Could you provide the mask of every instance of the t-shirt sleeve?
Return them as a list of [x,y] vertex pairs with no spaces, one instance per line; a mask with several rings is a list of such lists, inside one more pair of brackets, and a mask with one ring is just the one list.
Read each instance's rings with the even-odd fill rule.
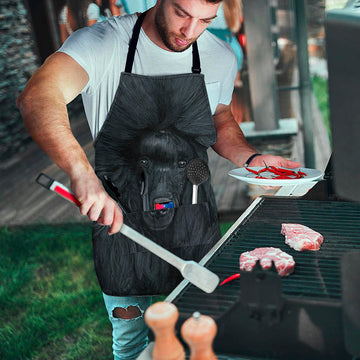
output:
[[98,19],[100,15],[100,8],[94,3],[89,4],[89,5],[87,9],[87,19],[90,20],[98,20]]
[[231,101],[234,88],[234,83],[237,75],[238,67],[237,59],[235,54],[233,50],[231,48],[231,53],[228,70],[224,76],[224,80],[222,84],[220,97],[219,102],[226,105],[230,104]]
[[117,45],[116,43],[117,37],[110,33],[104,30],[107,25],[103,22],[88,27],[82,28],[74,32],[63,44],[58,51],[65,53],[73,58],[88,74],[89,80],[82,92],[89,94],[93,93],[97,88],[101,82],[104,75],[108,70],[111,60],[114,55],[114,50]]

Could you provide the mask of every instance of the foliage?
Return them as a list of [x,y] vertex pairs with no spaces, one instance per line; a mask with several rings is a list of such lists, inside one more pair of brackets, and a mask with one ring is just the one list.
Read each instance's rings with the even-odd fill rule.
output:
[[328,134],[331,143],[331,132],[329,114],[329,106],[328,85],[328,80],[318,76],[314,76],[312,79],[312,85],[314,93],[318,103],[319,108],[323,118]]

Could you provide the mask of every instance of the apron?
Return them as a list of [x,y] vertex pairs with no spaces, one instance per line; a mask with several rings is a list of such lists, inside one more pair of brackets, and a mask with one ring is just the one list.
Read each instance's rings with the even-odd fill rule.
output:
[[[95,170],[105,189],[123,210],[125,223],[158,244],[185,260],[199,261],[221,237],[218,223],[215,199],[209,179],[198,187],[198,203],[193,205],[192,200],[193,185],[187,177],[186,166],[192,159],[199,158],[207,163],[207,148],[216,142],[216,132],[210,108],[203,76],[200,72],[200,61],[196,42],[193,46],[193,62],[192,73],[164,76],[145,76],[131,73],[137,43],[142,22],[147,13],[142,13],[136,22],[130,43],[125,70],[121,75],[118,88],[103,127],[94,143],[95,151]],[[108,227],[93,222],[93,250],[95,271],[102,290],[105,294],[113,296],[133,296],[167,294],[173,290],[182,279],[180,271],[120,233],[108,236]]]

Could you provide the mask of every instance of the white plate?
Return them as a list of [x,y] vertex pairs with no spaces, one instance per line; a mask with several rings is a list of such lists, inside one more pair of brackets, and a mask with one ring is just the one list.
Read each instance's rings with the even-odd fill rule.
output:
[[[234,169],[228,172],[228,175],[245,182],[252,184],[268,186],[275,186],[294,185],[301,184],[317,180],[321,178],[323,174],[321,170],[306,168],[300,168],[288,169],[290,170],[297,171],[299,170],[307,174],[307,175],[302,178],[296,179],[266,179],[256,178],[256,174],[250,172],[245,168],[240,168]],[[258,171],[264,167],[248,167],[253,170]],[[269,172],[261,174],[264,176],[270,176]]]

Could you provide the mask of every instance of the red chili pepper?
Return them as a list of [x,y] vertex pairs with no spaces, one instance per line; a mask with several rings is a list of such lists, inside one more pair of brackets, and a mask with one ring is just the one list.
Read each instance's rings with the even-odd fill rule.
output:
[[296,175],[297,173],[295,171],[283,168],[272,167],[275,169],[280,173],[282,174],[291,175]]
[[245,169],[252,173],[254,173],[254,174],[258,175],[258,172],[250,168],[246,167]]
[[240,273],[235,273],[237,274],[234,274],[230,276],[221,282],[220,285],[221,286],[235,279],[241,278],[240,277]]
[[297,173],[293,170],[282,168],[278,170],[282,171],[281,172],[289,174],[295,174]]
[[273,166],[269,166],[268,171],[272,172],[277,175],[281,175],[282,174],[281,170],[280,170],[277,168]]
[[[266,167],[256,171],[250,168],[247,168],[248,171],[253,173],[257,175],[256,178],[261,179],[298,179],[303,177],[307,175],[305,172],[291,170],[274,166],[267,166],[265,162],[264,163]],[[263,173],[268,171],[270,173],[276,175],[269,178],[270,177],[265,177],[261,175],[259,175]]]

